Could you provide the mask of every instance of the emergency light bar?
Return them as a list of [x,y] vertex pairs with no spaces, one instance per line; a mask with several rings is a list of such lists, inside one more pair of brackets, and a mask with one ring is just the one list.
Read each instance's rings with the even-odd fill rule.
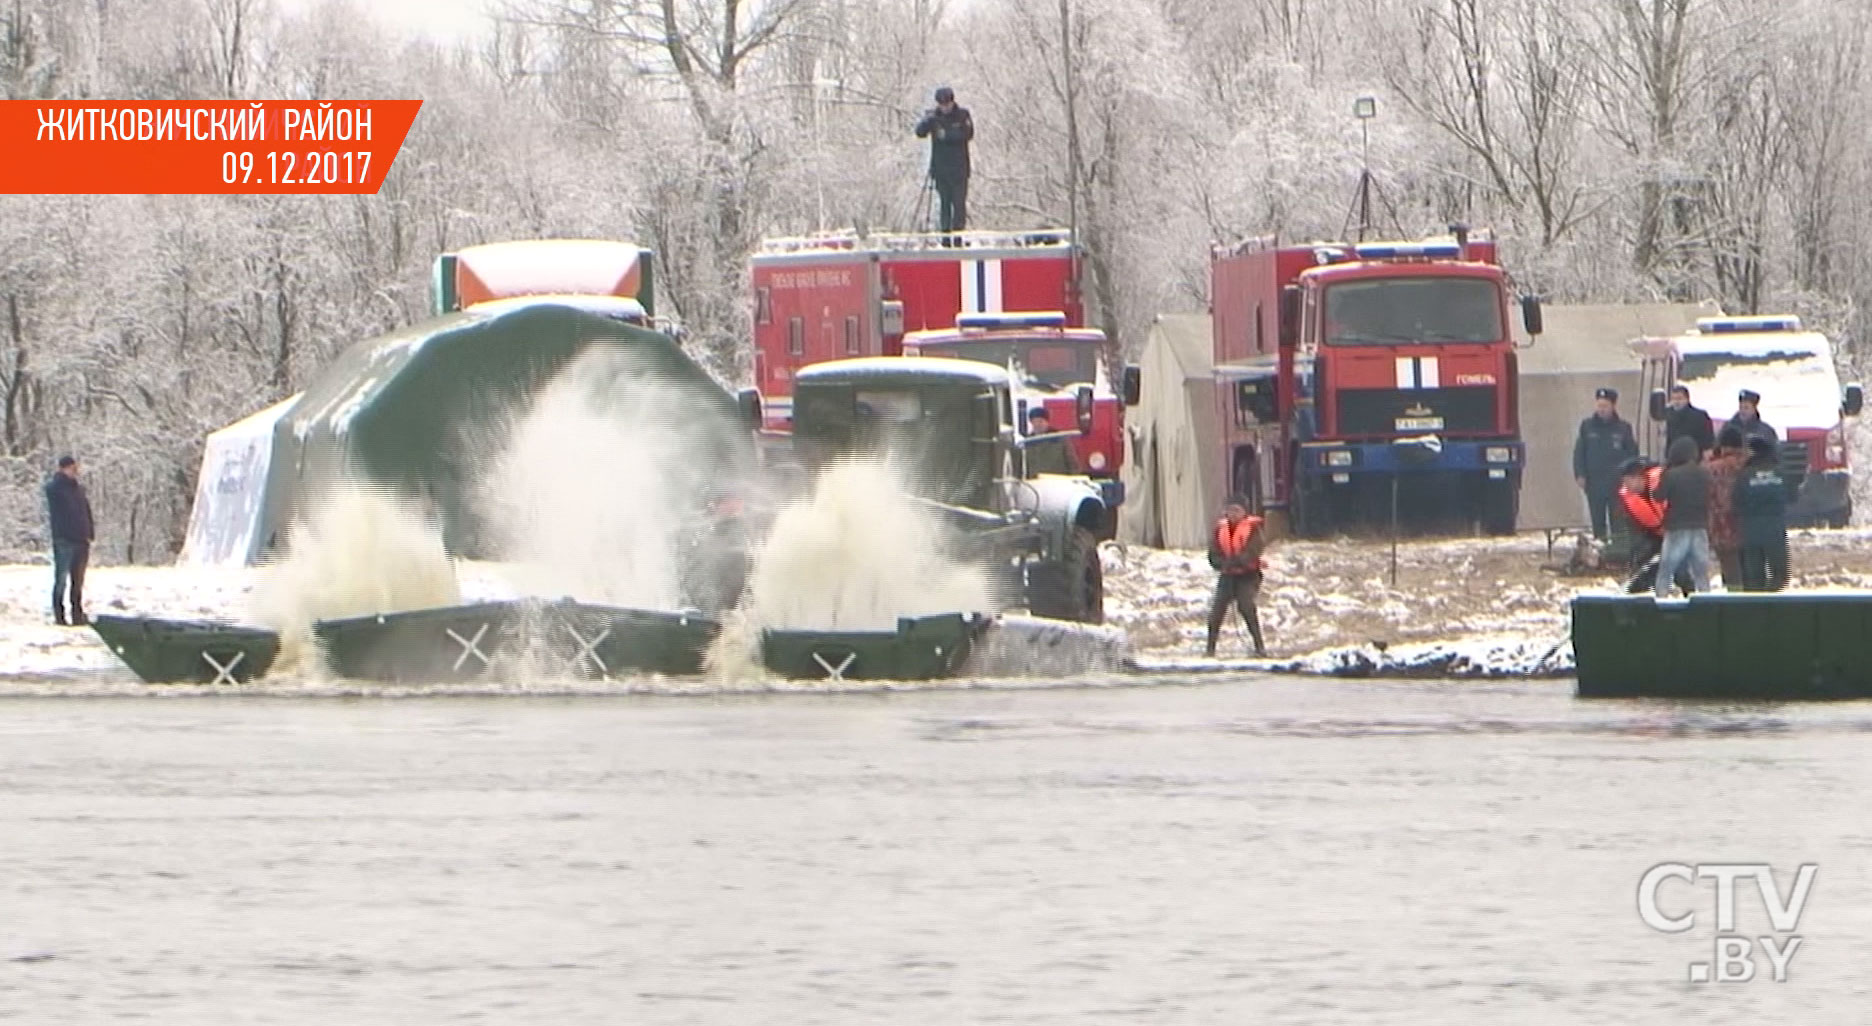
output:
[[1027,312],[966,312],[958,314],[955,324],[958,329],[1065,328],[1067,319],[1064,311],[1031,311]]
[[1403,257],[1454,258],[1461,256],[1461,247],[1453,242],[1422,242],[1418,243],[1376,243],[1355,245],[1354,250],[1359,257],[1369,259],[1382,259]]
[[1749,333],[1753,332],[1800,331],[1802,325],[1797,315],[1758,315],[1751,316],[1699,318],[1696,322],[1696,330],[1703,334]]

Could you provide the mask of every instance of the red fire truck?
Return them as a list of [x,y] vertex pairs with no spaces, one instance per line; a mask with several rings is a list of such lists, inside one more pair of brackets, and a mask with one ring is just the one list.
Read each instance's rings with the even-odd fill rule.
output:
[[[1294,534],[1311,538],[1360,521],[1386,522],[1393,512],[1412,526],[1479,527],[1495,535],[1514,531],[1525,448],[1519,436],[1516,355],[1508,319],[1509,278],[1497,264],[1495,243],[1459,228],[1451,241],[1280,245],[1268,238],[1212,251],[1212,312],[1217,411],[1226,441],[1224,480],[1258,509],[1284,508]],[[1521,300],[1523,323],[1530,336],[1541,331],[1538,299]]]
[[1122,404],[1111,383],[1119,378],[1134,399],[1135,368],[1115,373],[1105,366],[1106,339],[1102,333],[1085,327],[1076,274],[1075,248],[1068,231],[1052,229],[1020,232],[971,231],[952,234],[855,235],[843,234],[769,240],[753,255],[755,379],[769,428],[784,430],[790,421],[793,376],[806,365],[857,356],[941,355],[1005,365],[1014,356],[1048,394],[1041,398],[1059,428],[1076,422],[1076,386],[1094,388],[1092,426],[1075,442],[1081,465],[1092,476],[1116,480],[1122,459]]

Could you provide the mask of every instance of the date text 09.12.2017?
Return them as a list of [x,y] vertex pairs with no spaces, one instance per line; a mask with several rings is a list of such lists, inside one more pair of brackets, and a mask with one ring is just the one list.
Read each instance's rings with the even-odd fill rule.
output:
[[366,182],[372,155],[369,150],[351,151],[310,150],[304,151],[278,150],[274,151],[228,151],[223,154],[221,171],[224,184],[294,185],[357,184]]

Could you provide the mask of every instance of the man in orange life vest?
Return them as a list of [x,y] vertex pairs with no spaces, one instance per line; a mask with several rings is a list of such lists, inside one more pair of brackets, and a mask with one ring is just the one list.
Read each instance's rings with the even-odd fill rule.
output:
[[[1632,523],[1635,535],[1629,564],[1635,571],[1625,585],[1627,594],[1639,594],[1653,591],[1662,553],[1665,516],[1669,505],[1656,495],[1665,468],[1640,457],[1631,457],[1620,467],[1621,483],[1618,494],[1622,508]],[[1676,582],[1687,596],[1695,588],[1688,571],[1676,574]]]
[[1236,497],[1229,502],[1212,535],[1209,551],[1209,564],[1219,572],[1209,614],[1206,656],[1214,657],[1219,635],[1231,604],[1238,610],[1252,638],[1257,657],[1266,657],[1266,652],[1256,604],[1263,577],[1265,539],[1263,518],[1248,515],[1246,502]]

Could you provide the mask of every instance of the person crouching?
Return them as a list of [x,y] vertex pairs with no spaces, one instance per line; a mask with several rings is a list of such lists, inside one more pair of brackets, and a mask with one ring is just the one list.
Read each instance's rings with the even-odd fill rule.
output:
[[1263,518],[1249,515],[1245,501],[1237,499],[1228,502],[1211,538],[1208,562],[1219,573],[1209,613],[1205,656],[1214,658],[1220,632],[1232,604],[1238,610],[1252,638],[1257,657],[1266,657],[1266,651],[1256,603],[1263,580],[1265,538]]

